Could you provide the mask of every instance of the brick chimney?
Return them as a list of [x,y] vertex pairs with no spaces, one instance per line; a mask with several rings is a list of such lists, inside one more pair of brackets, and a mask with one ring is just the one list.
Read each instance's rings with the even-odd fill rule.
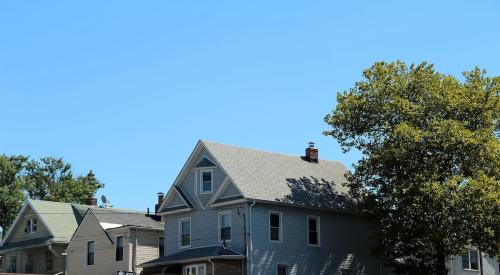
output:
[[97,206],[97,199],[94,197],[90,197],[92,198],[87,198],[85,204],[89,206]]
[[305,160],[312,163],[318,163],[318,150],[315,146],[315,143],[313,142],[309,142],[309,145],[307,149],[306,147],[305,154]]
[[163,201],[164,197],[164,193],[160,192],[156,194],[158,195],[158,201],[156,205],[155,206],[155,213],[157,213]]

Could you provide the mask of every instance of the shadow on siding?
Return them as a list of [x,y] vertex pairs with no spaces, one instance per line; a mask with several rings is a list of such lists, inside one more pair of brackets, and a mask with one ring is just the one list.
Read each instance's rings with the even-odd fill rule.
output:
[[296,204],[306,206],[321,207],[338,209],[349,210],[354,209],[354,202],[348,196],[338,193],[335,188],[336,184],[332,181],[330,182],[322,178],[320,179],[313,177],[302,177],[300,178],[288,178],[287,183],[290,189],[291,193],[280,199],[276,199],[277,201],[282,202]]

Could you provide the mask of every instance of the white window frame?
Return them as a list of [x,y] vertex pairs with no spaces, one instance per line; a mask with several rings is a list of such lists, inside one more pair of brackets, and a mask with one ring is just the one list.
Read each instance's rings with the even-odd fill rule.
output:
[[[84,243],[86,243],[85,256],[85,266],[95,266],[95,258],[96,260],[95,253],[96,249],[95,248],[95,241],[93,240],[88,240]],[[91,265],[88,264],[88,260],[89,248],[88,250],[89,246],[87,245],[91,242],[93,242],[94,246],[93,253],[93,264]]]
[[[200,194],[213,194],[214,176],[214,169],[199,169],[199,180],[200,190]],[[205,173],[208,172],[211,174],[211,182],[210,187],[211,187],[210,191],[204,191],[203,188],[203,173]]]
[[194,264],[190,265],[187,265],[183,267],[183,272],[182,270],[183,275],[187,275],[187,269],[189,268],[193,268],[194,266],[197,270],[197,274],[199,274],[198,269],[199,267],[203,267],[205,271],[205,275],[207,274],[207,268],[206,264]]
[[[120,234],[115,236],[115,241],[114,254],[115,262],[123,262],[125,258],[125,239],[123,234]],[[116,260],[117,254],[117,249],[118,241],[117,241],[119,237],[122,237],[122,260]],[[95,246],[94,249],[95,251]],[[95,254],[95,252],[93,253]],[[93,256],[95,257],[95,255]]]
[[[321,247],[321,226],[320,217],[318,216],[312,215],[308,215],[307,217],[306,224],[307,240],[308,246],[313,247]],[[317,236],[317,244],[312,244],[310,243],[309,234],[309,220],[312,219],[316,220],[316,226],[317,232],[316,230]]]
[[[182,249],[188,248],[191,247],[192,243],[192,227],[191,218],[189,217],[187,218],[180,218],[178,221],[178,232],[179,248]],[[189,221],[190,226],[190,230],[189,234],[190,238],[190,244],[185,246],[182,245],[182,222],[184,222],[185,221]]]
[[231,231],[231,238],[228,240],[224,240],[227,242],[231,242],[233,234],[232,219],[232,212],[230,211],[223,211],[218,213],[218,237],[219,243],[220,243],[224,242],[221,239],[221,232],[222,226],[221,228],[222,216],[225,215],[229,215],[229,220]]
[[[280,211],[269,211],[268,218],[267,217],[268,223],[268,231],[269,237],[268,235],[268,240],[273,243],[282,243],[283,241],[283,223],[282,212]],[[271,214],[275,214],[279,215],[279,223],[280,221],[279,228],[279,236],[278,240],[272,240],[271,237]]]
[[[466,253],[468,257],[468,268],[463,268],[463,266],[461,267],[465,270],[470,271],[479,271],[480,267],[480,257],[479,252],[478,250],[470,249],[469,248]],[[471,253],[469,252],[476,252],[477,258],[478,268],[476,269],[472,269],[471,266]]]
[[286,263],[281,262],[277,262],[276,265],[276,275],[278,275],[278,267],[281,265],[286,266],[286,275],[289,275],[290,273],[290,265]]

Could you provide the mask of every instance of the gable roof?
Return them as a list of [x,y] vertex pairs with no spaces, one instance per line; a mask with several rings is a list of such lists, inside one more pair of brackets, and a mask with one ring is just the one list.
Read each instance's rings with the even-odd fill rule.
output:
[[347,171],[346,167],[341,163],[336,161],[320,160],[319,163],[313,163],[306,161],[300,156],[296,156],[274,153],[239,147],[206,141],[201,142],[225,171],[242,193],[245,198],[269,201],[278,201],[290,196],[293,191],[290,186],[294,180],[298,181],[304,178],[314,178],[322,181],[335,182],[334,190],[340,194],[347,194],[348,188],[341,185],[346,181],[344,175]]
[[89,206],[67,203],[28,199],[23,206],[8,231],[2,244],[3,245],[10,241],[11,233],[19,226],[18,224],[22,219],[23,214],[29,206],[37,216],[39,220],[43,223],[52,237],[52,241],[65,243],[69,242],[74,232],[83,218],[85,212],[89,207]]
[[146,213],[139,211],[126,209],[108,208],[93,208],[89,210],[96,217],[98,221],[105,230],[108,229],[127,226],[134,226],[155,229],[163,229],[163,223],[146,216]]
[[[307,162],[303,157],[269,152],[200,140],[197,144],[176,178],[172,187],[169,191],[170,194],[173,189],[177,189],[188,172],[190,168],[196,166],[194,162],[201,151],[205,150],[209,156],[226,174],[228,178],[241,193],[242,198],[250,200],[256,200],[310,206],[330,208],[338,203],[340,197],[346,197],[349,189],[342,184],[346,182],[345,175],[347,171],[346,167],[340,162],[320,159],[318,163]],[[159,210],[164,210],[165,199]],[[330,193],[322,197],[323,191]]]
[[33,206],[34,210],[45,223],[52,234],[53,238],[55,242],[69,242],[72,236],[82,219],[84,211],[89,208],[89,206],[67,203],[37,200],[29,200],[30,204]]

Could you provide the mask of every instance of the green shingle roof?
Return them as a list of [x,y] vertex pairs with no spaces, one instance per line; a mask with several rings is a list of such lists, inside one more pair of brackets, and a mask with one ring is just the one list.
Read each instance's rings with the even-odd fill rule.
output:
[[37,200],[29,200],[29,203],[33,206],[33,210],[39,214],[40,218],[44,221],[48,228],[48,230],[52,232],[54,242],[69,242],[89,206],[67,203]]

